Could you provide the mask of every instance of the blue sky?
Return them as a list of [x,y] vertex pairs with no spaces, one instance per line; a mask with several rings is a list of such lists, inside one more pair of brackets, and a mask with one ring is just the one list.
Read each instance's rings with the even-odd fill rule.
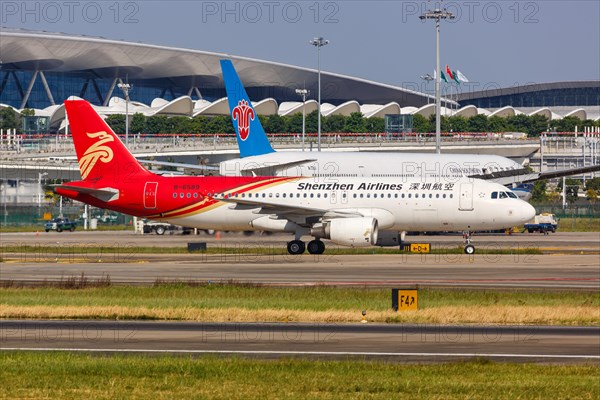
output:
[[[0,0],[1,26],[89,35],[202,50],[220,52],[316,68],[316,50],[307,43],[313,37],[321,35],[332,41],[322,52],[322,66],[324,70],[356,76],[390,84],[412,87],[423,84],[419,76],[433,71],[435,60],[435,30],[433,21],[421,22],[417,16],[437,3],[426,1],[120,1],[58,1],[26,2]],[[458,17],[456,21],[442,24],[442,63],[462,71],[471,81],[472,90],[496,86],[511,86],[554,81],[600,79],[600,1],[474,1],[442,2]]]

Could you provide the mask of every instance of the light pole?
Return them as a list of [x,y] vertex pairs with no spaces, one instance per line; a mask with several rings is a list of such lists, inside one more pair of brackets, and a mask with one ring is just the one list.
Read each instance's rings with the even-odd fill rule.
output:
[[321,151],[321,81],[320,60],[320,48],[328,44],[329,44],[329,40],[327,40],[322,37],[318,37],[311,40],[309,43],[317,48],[318,58],[318,151]]
[[303,109],[302,130],[302,151],[305,151],[305,119],[306,115],[305,110],[305,106],[306,98],[310,91],[306,89],[296,89],[295,92],[302,97],[303,103]]
[[125,126],[126,130],[125,141],[126,146],[128,147],[129,143],[128,144],[129,132],[129,113],[128,108],[129,100],[129,92],[133,85],[131,85],[128,83],[123,83],[121,79],[119,79],[120,83],[119,82],[118,86],[123,92],[125,96],[126,105]]
[[440,19],[455,19],[454,15],[445,9],[435,8],[437,9],[427,11],[419,17],[421,20],[432,19],[436,20],[436,75],[435,79],[436,81],[435,85],[436,97],[436,153],[441,154],[441,103],[440,86],[441,82],[440,63]]
[[43,189],[42,186],[42,178],[48,175],[47,171],[42,173],[38,173],[38,208],[41,208],[42,198]]
[[[435,80],[435,78],[429,74],[426,74],[421,76],[421,79],[425,81],[425,93],[427,93],[428,89],[427,87],[429,82]],[[428,105],[429,103],[429,95],[427,95]]]

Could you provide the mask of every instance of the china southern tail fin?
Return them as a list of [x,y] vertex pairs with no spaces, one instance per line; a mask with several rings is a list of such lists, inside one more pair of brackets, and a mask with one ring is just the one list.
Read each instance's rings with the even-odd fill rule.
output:
[[221,60],[221,66],[227,94],[232,120],[235,130],[241,157],[244,157],[267,154],[275,151],[271,146],[263,128],[246,92],[230,60]]
[[149,171],[142,167],[104,120],[98,114],[86,100],[66,100],[65,107],[81,173],[82,180],[100,182],[111,180],[117,183],[126,183],[139,176],[149,174]]

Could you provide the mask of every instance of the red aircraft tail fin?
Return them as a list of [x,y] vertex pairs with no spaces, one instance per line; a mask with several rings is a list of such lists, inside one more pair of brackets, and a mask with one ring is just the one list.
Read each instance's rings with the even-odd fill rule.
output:
[[66,100],[65,106],[82,177],[83,181],[106,181],[110,179],[116,182],[123,182],[127,179],[135,178],[139,175],[146,175],[150,172],[143,168],[104,120],[98,114],[86,100]]

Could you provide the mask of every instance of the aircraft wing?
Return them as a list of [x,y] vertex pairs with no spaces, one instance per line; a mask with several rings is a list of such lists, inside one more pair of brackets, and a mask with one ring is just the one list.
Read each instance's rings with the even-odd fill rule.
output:
[[242,175],[263,176],[276,176],[278,172],[308,163],[318,161],[315,159],[305,159],[291,162],[261,166],[252,167],[244,168],[240,171]]
[[[138,163],[149,165],[157,165],[178,168],[182,168],[185,172],[186,170],[201,171],[201,173],[208,171],[214,171],[218,172],[220,167],[209,165],[199,165],[182,163],[178,163],[159,161],[141,159],[137,159]],[[162,174],[166,173],[170,171],[158,171],[155,173]]]
[[272,203],[267,201],[242,198],[219,196],[214,199],[224,202],[235,204],[234,207],[257,208],[256,214],[267,214],[271,215],[275,214],[279,217],[285,218],[301,224],[308,219],[321,218],[343,218],[362,217],[363,215],[355,211],[331,210],[295,205],[287,205]]
[[583,167],[561,170],[542,172],[533,172],[525,169],[506,171],[502,171],[481,175],[473,175],[471,177],[490,181],[504,185],[533,182],[539,180],[556,178],[565,176],[569,176],[600,171],[600,165],[595,165],[593,166]]

